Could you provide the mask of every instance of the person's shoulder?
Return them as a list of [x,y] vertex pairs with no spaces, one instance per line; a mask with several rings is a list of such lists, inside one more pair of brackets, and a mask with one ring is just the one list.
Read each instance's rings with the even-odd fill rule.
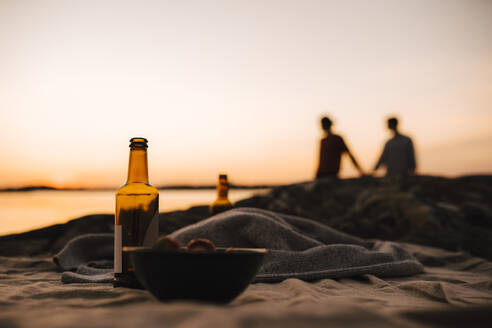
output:
[[408,136],[399,134],[401,135],[398,136],[400,136],[400,140],[403,142],[408,143],[412,143],[412,139]]
[[345,143],[345,142],[342,136],[338,135],[335,135],[336,140],[335,138],[337,144],[341,146],[339,147],[346,148]]
[[343,141],[343,137],[342,136],[335,134],[333,134],[331,135],[333,139],[339,141]]
[[395,143],[396,139],[396,137],[394,136],[390,138],[386,141],[385,145],[387,146],[392,144]]

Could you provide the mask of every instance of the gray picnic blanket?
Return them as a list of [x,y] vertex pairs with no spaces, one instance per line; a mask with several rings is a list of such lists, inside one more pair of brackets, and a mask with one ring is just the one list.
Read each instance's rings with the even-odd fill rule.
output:
[[[267,248],[269,251],[253,282],[278,282],[291,277],[309,281],[327,278],[335,278],[352,277],[367,274],[383,277],[409,276],[423,272],[423,266],[396,243],[384,241],[368,241],[338,231],[309,219],[253,208],[236,208],[173,232],[171,236],[183,244],[195,238],[205,238],[210,240],[218,247]],[[54,258],[54,262],[63,270],[62,283],[83,283],[112,282],[113,234],[91,234],[80,236],[70,241]]]

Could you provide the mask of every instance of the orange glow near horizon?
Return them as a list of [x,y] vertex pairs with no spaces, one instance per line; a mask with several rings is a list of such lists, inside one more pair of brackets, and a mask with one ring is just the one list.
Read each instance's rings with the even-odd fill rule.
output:
[[[117,187],[125,182],[128,162],[128,142],[131,137],[144,135],[149,141],[149,170],[151,183],[157,186],[183,184],[194,185],[215,184],[218,172],[227,172],[231,182],[239,184],[286,184],[314,178],[321,132],[318,119],[325,114],[335,119],[334,132],[341,134],[365,171],[371,171],[389,134],[385,127],[385,119],[392,114],[401,117],[401,132],[413,137],[417,152],[417,171],[422,174],[453,176],[492,172],[492,83],[492,1],[414,1],[410,2],[356,1],[349,5],[335,1],[313,1],[306,3],[295,1],[184,1],[179,3],[102,1],[97,5],[82,1],[19,2],[6,0],[0,4],[0,145],[3,156],[0,162],[0,188],[39,185],[74,188]],[[347,158],[342,161],[341,177],[355,176],[356,172]]]

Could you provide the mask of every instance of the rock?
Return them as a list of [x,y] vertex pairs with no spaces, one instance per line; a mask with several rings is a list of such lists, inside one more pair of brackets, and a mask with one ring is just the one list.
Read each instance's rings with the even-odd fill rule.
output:
[[428,176],[412,176],[405,179],[365,178],[340,180],[330,179],[322,179],[301,184],[276,188],[266,195],[238,202],[235,206],[253,206],[310,218],[342,231],[362,237],[405,241],[444,248],[450,250],[464,250],[492,260],[492,248],[488,246],[492,238],[492,176],[471,176],[452,179]]
[[102,214],[100,215],[91,215],[72,220],[64,224],[58,224],[44,228],[23,233],[4,236],[0,238],[0,256],[26,256],[49,255],[53,255],[63,248],[68,241],[79,235],[91,233],[108,233],[114,231],[114,215],[108,215]]

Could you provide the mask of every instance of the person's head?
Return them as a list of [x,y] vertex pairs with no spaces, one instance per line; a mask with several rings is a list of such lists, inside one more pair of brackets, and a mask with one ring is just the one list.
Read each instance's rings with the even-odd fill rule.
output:
[[388,119],[387,124],[388,128],[396,133],[398,124],[398,119],[394,117],[392,117]]
[[321,124],[324,131],[328,132],[331,130],[332,122],[332,121],[326,116],[321,119]]

